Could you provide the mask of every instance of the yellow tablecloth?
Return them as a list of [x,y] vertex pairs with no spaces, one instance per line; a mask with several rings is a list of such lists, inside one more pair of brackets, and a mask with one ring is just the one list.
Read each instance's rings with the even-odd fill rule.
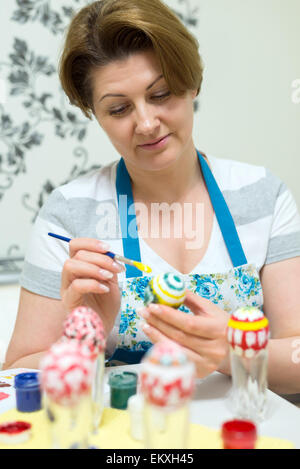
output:
[[[130,432],[130,419],[128,411],[122,411],[110,408],[105,408],[102,423],[100,427],[98,435],[91,436],[90,444],[104,449],[143,449],[144,445],[140,442],[132,439]],[[23,413],[13,409],[0,415],[0,423],[11,421],[20,420],[26,421],[32,423],[32,437],[26,442],[19,445],[4,445],[0,444],[0,449],[20,448],[21,449],[48,449],[50,445],[47,428],[47,423],[44,409],[33,413]],[[221,449],[220,431],[196,424],[190,424],[189,441],[188,449]],[[294,445],[288,441],[270,437],[260,436],[257,445],[257,449],[293,449]]]

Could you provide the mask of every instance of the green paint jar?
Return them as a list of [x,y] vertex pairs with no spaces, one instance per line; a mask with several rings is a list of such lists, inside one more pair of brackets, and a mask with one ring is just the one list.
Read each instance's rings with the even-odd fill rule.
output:
[[137,392],[137,374],[133,372],[123,371],[116,371],[110,373],[109,379],[110,391],[110,404],[112,408],[122,409],[123,410],[127,409],[128,399]]

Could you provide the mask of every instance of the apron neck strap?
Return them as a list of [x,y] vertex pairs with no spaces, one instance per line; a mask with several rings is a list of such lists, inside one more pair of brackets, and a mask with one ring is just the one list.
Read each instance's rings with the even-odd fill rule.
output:
[[[133,197],[130,177],[123,158],[121,158],[117,166],[116,183],[117,198],[122,236],[123,249],[124,257],[140,262],[141,262],[140,248],[136,220],[136,215]],[[126,278],[134,277],[138,277],[142,275],[140,270],[133,266],[129,265],[125,265],[126,271]]]
[[[141,262],[140,246],[139,242],[134,203],[130,177],[123,158],[121,158],[117,166],[116,183],[116,187],[122,238],[124,256],[135,261]],[[228,252],[234,268],[248,263],[242,247],[233,219],[222,193],[204,157],[203,157],[197,149],[197,153],[206,185]],[[126,278],[137,277],[141,276],[141,272],[136,267],[132,266],[126,265]]]
[[197,154],[199,159],[203,175],[206,185],[222,234],[225,243],[234,268],[248,263],[242,247],[233,219],[223,195],[205,159],[197,149]]

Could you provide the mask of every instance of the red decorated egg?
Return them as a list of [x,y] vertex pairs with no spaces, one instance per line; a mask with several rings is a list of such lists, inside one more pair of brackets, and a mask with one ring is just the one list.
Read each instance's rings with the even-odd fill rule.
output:
[[71,406],[77,403],[81,396],[90,392],[93,375],[94,365],[94,361],[86,353],[83,346],[79,343],[75,341],[55,343],[49,350],[41,361],[41,387],[46,392],[47,396],[57,403],[66,406]]
[[64,323],[64,330],[62,340],[73,340],[84,344],[87,349],[91,354],[92,358],[96,358],[98,354],[104,352],[106,345],[106,336],[102,320],[94,310],[88,307],[81,306],[74,309],[68,316]]
[[193,363],[189,361],[186,355],[181,347],[172,341],[163,341],[155,344],[146,355],[142,363],[142,368],[140,378],[141,391],[148,402],[159,407],[178,407],[191,399],[195,385],[195,367]]
[[250,358],[256,354],[259,351],[267,347],[269,336],[269,324],[268,320],[264,315],[262,311],[254,307],[243,307],[234,312],[231,316],[227,326],[227,339],[233,351],[239,355]]

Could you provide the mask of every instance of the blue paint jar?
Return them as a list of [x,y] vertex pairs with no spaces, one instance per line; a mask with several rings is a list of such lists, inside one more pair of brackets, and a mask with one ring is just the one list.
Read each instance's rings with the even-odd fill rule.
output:
[[39,379],[39,372],[24,372],[26,373],[21,373],[15,376],[14,385],[16,392],[16,406],[18,411],[25,412],[32,412],[37,411],[41,409],[41,395]]

